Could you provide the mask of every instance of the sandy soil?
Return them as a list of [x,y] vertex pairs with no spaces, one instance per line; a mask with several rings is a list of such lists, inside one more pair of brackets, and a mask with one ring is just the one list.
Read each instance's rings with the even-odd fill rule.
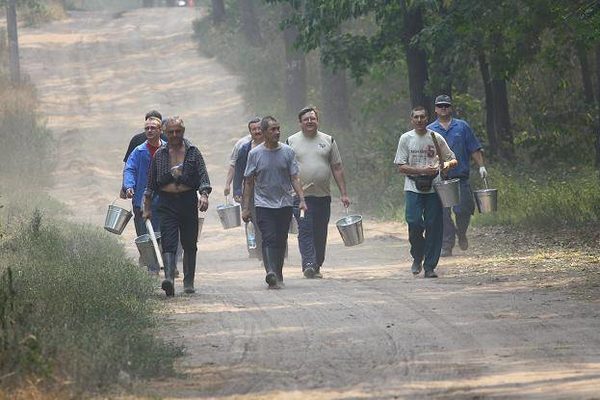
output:
[[[287,287],[279,291],[267,290],[259,262],[246,258],[242,229],[222,230],[213,208],[221,201],[227,155],[233,143],[244,131],[246,118],[252,115],[235,89],[239,81],[215,61],[197,54],[191,36],[191,23],[197,11],[189,9],[152,9],[123,13],[73,13],[70,19],[39,28],[21,30],[22,66],[39,89],[42,107],[59,145],[59,165],[52,194],[72,208],[76,220],[102,226],[106,207],[116,197],[120,184],[123,154],[131,135],[141,129],[145,112],[156,107],[166,115],[180,114],[187,123],[186,135],[202,149],[215,190],[199,246],[197,294],[164,301],[172,316],[168,335],[184,345],[187,353],[178,366],[181,377],[136,385],[137,398],[195,399],[214,398],[239,399],[275,399],[448,398],[471,399],[496,398],[567,398],[600,399],[600,327],[598,305],[574,295],[559,284],[547,263],[556,253],[496,254],[494,238],[485,238],[485,231],[473,231],[471,251],[441,261],[439,280],[414,279],[410,274],[405,225],[365,220],[365,243],[346,249],[336,231],[332,228],[323,280],[304,280],[300,274],[299,257],[294,236],[290,241],[290,256],[284,270]],[[548,267],[543,284],[530,276],[538,264]],[[122,237],[134,257],[132,223]],[[591,268],[598,266],[598,258],[585,260]],[[336,207],[332,219],[341,215]]]

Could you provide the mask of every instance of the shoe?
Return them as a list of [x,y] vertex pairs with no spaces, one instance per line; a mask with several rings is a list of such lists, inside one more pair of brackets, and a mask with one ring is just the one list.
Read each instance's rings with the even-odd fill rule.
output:
[[315,274],[315,270],[311,267],[307,267],[303,272],[305,278],[310,279],[314,278]]
[[175,267],[175,253],[163,253],[164,267],[165,275],[165,279],[162,281],[161,286],[162,290],[164,290],[167,297],[172,297],[175,293],[174,283],[174,279],[173,275]]
[[430,270],[432,271],[425,271],[424,276],[424,278],[438,278],[438,275],[434,272],[436,271]]
[[188,284],[184,283],[184,293],[188,294],[192,294],[196,292],[194,287],[193,284]]
[[267,284],[268,284],[270,288],[277,286],[278,281],[275,273],[273,272],[269,272],[266,276],[265,280]]
[[446,249],[444,248],[441,250],[440,257],[451,257],[452,255],[452,249]]
[[314,279],[322,279],[323,277],[322,272],[321,274],[320,270],[316,270],[313,276]]
[[422,263],[415,260],[416,261],[413,261],[411,268],[413,275],[419,275],[422,270]]
[[468,240],[465,233],[465,235],[459,235],[458,238],[458,244],[460,249],[464,251],[466,251],[468,248]]

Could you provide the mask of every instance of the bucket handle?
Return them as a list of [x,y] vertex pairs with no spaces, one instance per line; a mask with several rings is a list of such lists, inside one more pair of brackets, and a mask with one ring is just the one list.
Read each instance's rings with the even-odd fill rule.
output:
[[[119,200],[121,198],[117,197],[111,202],[111,205],[114,205],[115,201]],[[130,212],[132,211],[132,207],[130,204],[129,211]],[[142,208],[143,210],[143,205]]]
[[488,182],[486,177],[483,178],[483,179],[485,186],[486,190],[489,189]]

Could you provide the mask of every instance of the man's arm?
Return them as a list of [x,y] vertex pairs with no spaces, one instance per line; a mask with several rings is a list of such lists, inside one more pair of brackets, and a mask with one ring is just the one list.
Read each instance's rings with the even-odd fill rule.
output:
[[331,166],[332,173],[340,192],[342,202],[345,208],[348,208],[350,204],[350,201],[347,194],[343,167],[342,163],[338,163]]
[[253,192],[254,184],[254,176],[249,176],[245,178],[242,205],[242,218],[246,223],[251,219],[250,202],[250,197]]
[[227,196],[230,194],[231,189],[231,184],[233,180],[235,169],[233,165],[230,165],[228,171],[225,184],[224,195]]
[[291,182],[294,189],[299,199],[299,209],[302,210],[306,211],[307,207],[305,202],[304,195],[301,182],[298,175],[294,175],[292,176],[291,177]]
[[484,152],[480,149],[471,154],[472,159],[473,159],[479,168],[479,173],[481,178],[484,179],[486,178],[488,174],[486,169],[484,165],[483,153]]

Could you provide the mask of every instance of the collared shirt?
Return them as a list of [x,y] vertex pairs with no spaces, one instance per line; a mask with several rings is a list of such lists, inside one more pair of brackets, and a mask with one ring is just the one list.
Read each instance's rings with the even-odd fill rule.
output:
[[[134,188],[134,196],[132,200],[134,207],[141,207],[143,194],[147,184],[148,178],[148,174],[151,163],[152,157],[151,153],[148,147],[148,142],[146,141],[133,149],[126,161],[123,173],[123,188],[125,189]],[[160,144],[163,145],[167,142],[160,139]]]
[[[126,163],[129,156],[134,149],[138,146],[146,141],[147,139],[145,132],[141,132],[133,136],[130,141],[129,145],[124,157],[123,162],[125,162]],[[167,141],[167,137],[163,132],[161,135],[161,139],[165,142]]]
[[458,162],[458,166],[450,170],[448,174],[448,178],[468,178],[470,174],[470,160],[471,154],[483,148],[480,143],[473,133],[471,127],[463,119],[452,118],[447,130],[443,127],[438,119],[426,127],[442,135],[455,155]]
[[169,154],[169,147],[168,143],[156,152],[151,164],[146,191],[146,195],[150,196],[164,186],[173,182],[185,185],[199,192],[209,194],[212,190],[209,179],[204,160],[198,148],[192,144],[186,139],[184,139],[185,153],[181,174],[176,178],[172,175]]

